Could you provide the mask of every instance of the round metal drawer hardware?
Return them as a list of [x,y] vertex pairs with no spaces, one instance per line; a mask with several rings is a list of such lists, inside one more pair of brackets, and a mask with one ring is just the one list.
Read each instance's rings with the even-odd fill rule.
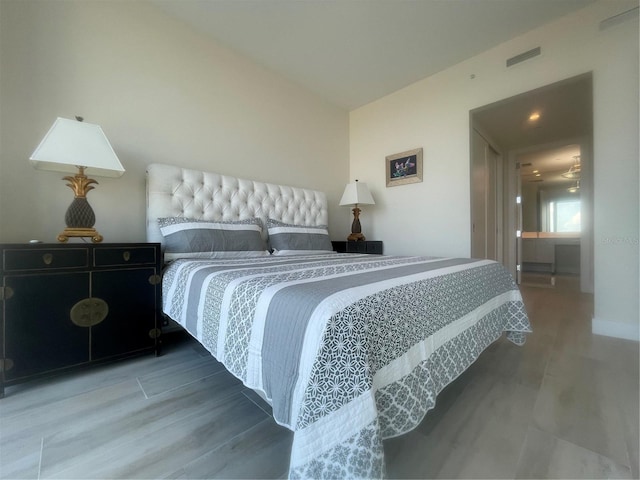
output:
[[161,329],[155,328],[151,329],[150,329],[148,334],[150,338],[155,339],[161,336],[162,332]]
[[45,253],[42,257],[43,261],[46,265],[50,265],[52,263],[53,259],[53,255],[50,253]]
[[151,285],[158,285],[161,281],[161,276],[157,274],[156,274],[149,276],[148,280]]
[[107,303],[102,299],[95,297],[90,297],[79,301],[71,308],[70,317],[74,324],[81,327],[90,327],[98,324],[104,320],[108,314],[109,309]]
[[0,300],[7,300],[13,297],[14,293],[14,291],[11,287],[7,286],[8,287],[0,287]]
[[131,255],[129,251],[124,251],[123,254],[123,259],[128,262],[130,259]]

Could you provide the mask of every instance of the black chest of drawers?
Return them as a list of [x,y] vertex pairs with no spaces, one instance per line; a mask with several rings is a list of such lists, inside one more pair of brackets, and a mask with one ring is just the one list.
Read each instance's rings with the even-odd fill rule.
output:
[[4,386],[63,371],[70,368],[158,350],[160,318],[160,278],[162,262],[160,244],[146,243],[108,244],[0,244],[0,306],[2,310],[0,336],[1,359],[0,370],[0,396],[4,395]]

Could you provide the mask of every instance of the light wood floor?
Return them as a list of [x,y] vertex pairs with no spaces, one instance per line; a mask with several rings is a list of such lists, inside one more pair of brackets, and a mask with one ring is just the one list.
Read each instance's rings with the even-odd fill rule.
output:
[[[389,478],[638,478],[639,368],[638,343],[591,335],[592,297],[578,293],[573,280],[557,277],[555,288],[521,287],[534,330],[522,348],[501,339],[487,349],[469,370],[441,393],[436,407],[415,431],[384,443]],[[132,479],[143,478],[285,478],[292,434],[272,421],[268,406],[231,376],[199,346],[188,339],[167,344],[163,357],[145,356],[54,378],[7,387],[7,397],[0,401],[0,478]]]

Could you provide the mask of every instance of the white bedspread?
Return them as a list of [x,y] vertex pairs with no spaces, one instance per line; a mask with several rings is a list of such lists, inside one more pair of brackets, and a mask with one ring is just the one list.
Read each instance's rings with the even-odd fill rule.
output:
[[182,325],[247,386],[259,391],[272,403],[275,421],[295,431],[289,472],[290,478],[373,478],[385,476],[382,440],[414,429],[434,405],[436,395],[467,368],[487,346],[504,333],[516,344],[523,344],[530,327],[520,294],[510,274],[498,263],[486,260],[419,257],[372,256],[334,253],[322,255],[235,260],[176,260],[165,271],[163,286],[163,308],[166,314]]

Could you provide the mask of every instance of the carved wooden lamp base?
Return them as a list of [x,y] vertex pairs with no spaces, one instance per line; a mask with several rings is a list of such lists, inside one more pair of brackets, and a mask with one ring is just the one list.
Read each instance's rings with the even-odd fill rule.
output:
[[66,212],[65,216],[65,220],[67,227],[62,233],[58,235],[57,240],[62,243],[67,242],[70,237],[90,237],[93,243],[100,243],[104,238],[92,227],[95,223],[95,215],[93,210],[86,198],[86,194],[93,188],[93,184],[98,184],[96,180],[88,178],[84,173],[85,167],[79,166],[79,172],[74,176],[67,176],[63,179],[68,181],[67,185],[74,191],[75,197]]
[[351,234],[347,238],[348,241],[365,241],[365,236],[361,232],[361,226],[359,218],[360,210],[356,205],[353,209],[354,218],[351,229]]

